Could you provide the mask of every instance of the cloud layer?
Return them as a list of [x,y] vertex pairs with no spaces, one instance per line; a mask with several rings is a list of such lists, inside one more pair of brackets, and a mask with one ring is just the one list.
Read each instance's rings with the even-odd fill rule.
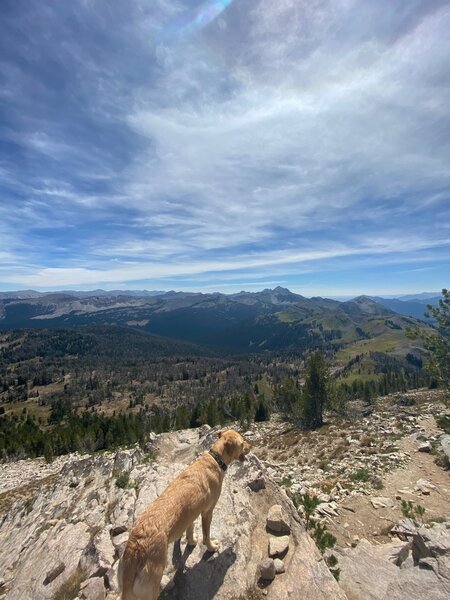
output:
[[309,293],[395,292],[447,286],[450,251],[450,37],[450,5],[445,1],[281,0],[226,0],[199,3],[163,0],[134,2],[130,6],[103,0],[47,5],[5,1],[0,26],[0,101],[4,107],[0,119],[0,287],[145,287],[188,289],[257,289],[270,280]]

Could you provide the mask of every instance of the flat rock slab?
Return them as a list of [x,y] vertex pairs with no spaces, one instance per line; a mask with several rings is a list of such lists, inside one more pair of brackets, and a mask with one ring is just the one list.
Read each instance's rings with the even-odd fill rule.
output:
[[[386,544],[374,545],[362,539],[355,549],[335,549],[338,559],[338,565],[341,570],[340,584],[346,593],[349,600],[447,600],[450,596],[450,555],[439,554],[437,558],[429,557],[421,560],[419,565],[415,564],[410,555],[410,543],[404,543],[394,542]],[[443,533],[435,532],[440,541],[432,547],[442,551],[442,547],[445,543]],[[433,532],[430,537],[434,537]]]
[[393,500],[389,498],[381,497],[374,497],[369,500],[375,509],[384,508],[393,508],[395,504]]

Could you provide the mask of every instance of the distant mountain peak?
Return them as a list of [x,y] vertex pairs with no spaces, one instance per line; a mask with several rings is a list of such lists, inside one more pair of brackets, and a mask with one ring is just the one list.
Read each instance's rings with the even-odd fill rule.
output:
[[372,298],[366,295],[361,295],[356,297],[351,301],[359,303],[367,302],[372,303],[376,303],[376,301]]

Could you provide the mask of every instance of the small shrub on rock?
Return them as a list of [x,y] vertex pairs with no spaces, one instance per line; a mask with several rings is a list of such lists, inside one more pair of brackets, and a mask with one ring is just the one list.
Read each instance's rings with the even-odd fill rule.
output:
[[401,503],[401,509],[403,516],[412,520],[417,524],[417,516],[421,521],[423,525],[423,517],[425,512],[425,508],[420,505],[414,505],[412,501],[402,500]]
[[129,472],[123,472],[117,477],[116,482],[116,486],[122,489],[129,487],[130,483],[130,477]]
[[352,481],[357,482],[365,482],[369,481],[370,477],[370,473],[368,469],[366,468],[360,468],[351,475],[351,477]]
[[[326,528],[326,526],[312,520],[312,516],[316,508],[321,502],[316,496],[307,494],[293,496],[292,500],[297,508],[301,507],[305,518],[305,524],[308,531],[315,542],[322,555],[335,546],[337,540]],[[331,572],[337,581],[339,581],[340,569],[336,567],[338,561],[335,555],[325,556],[325,561]]]
[[314,512],[317,507],[321,502],[317,497],[309,494],[298,494],[293,497],[293,501],[296,508],[301,507],[303,511],[306,523],[306,528],[309,529],[311,522],[311,518]]

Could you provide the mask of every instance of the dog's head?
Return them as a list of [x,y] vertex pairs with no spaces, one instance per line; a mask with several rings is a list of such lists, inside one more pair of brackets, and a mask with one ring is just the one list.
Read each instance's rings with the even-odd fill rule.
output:
[[217,433],[223,449],[222,454],[225,462],[229,463],[235,460],[240,460],[242,463],[245,459],[245,456],[250,452],[251,446],[238,432],[230,429],[223,429]]

